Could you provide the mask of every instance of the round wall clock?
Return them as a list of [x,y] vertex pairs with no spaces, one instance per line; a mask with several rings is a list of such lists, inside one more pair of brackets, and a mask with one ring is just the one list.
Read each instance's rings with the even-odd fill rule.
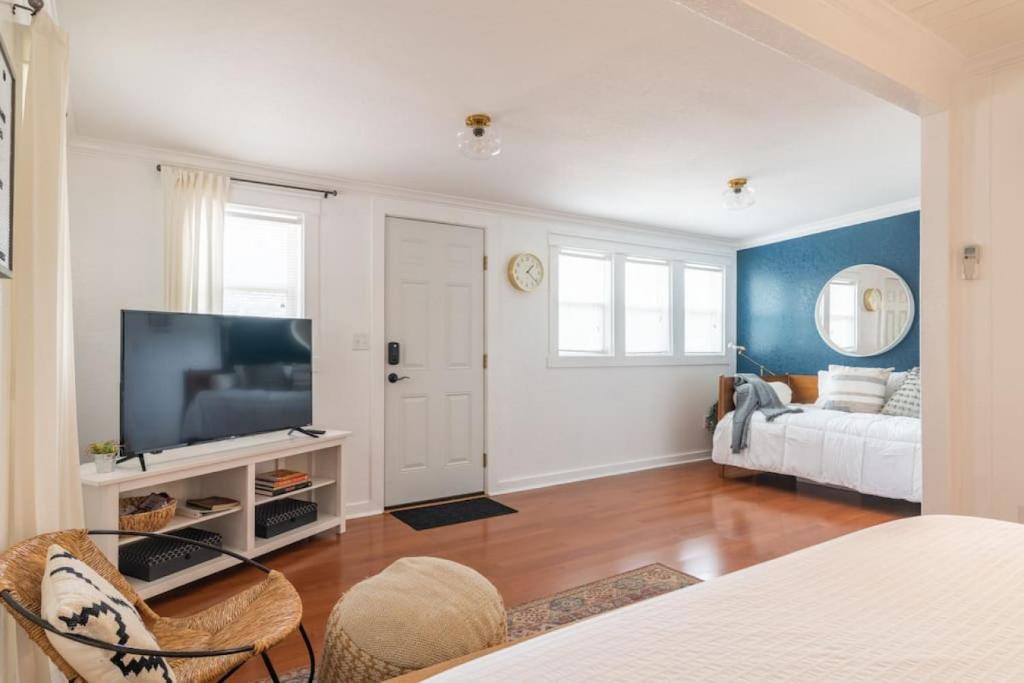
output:
[[870,312],[875,312],[880,309],[882,302],[882,294],[880,290],[876,288],[869,288],[864,291],[863,297],[863,301],[865,309]]
[[513,287],[521,291],[528,292],[535,290],[542,283],[544,276],[544,268],[540,258],[531,253],[520,253],[510,258],[507,271],[509,281]]

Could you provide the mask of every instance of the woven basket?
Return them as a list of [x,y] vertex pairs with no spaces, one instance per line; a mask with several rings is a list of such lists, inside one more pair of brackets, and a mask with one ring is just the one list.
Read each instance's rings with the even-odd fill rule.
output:
[[[157,510],[119,516],[119,530],[130,531],[155,532],[165,527],[175,517],[176,507],[176,500],[171,497],[169,504]],[[134,504],[144,500],[145,496],[124,498],[124,500]]]

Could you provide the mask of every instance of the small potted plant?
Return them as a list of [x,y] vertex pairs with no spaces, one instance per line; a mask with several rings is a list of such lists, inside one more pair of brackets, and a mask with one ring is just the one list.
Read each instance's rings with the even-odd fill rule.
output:
[[97,473],[108,473],[113,472],[115,466],[115,462],[118,455],[119,447],[114,441],[105,441],[90,444],[89,449],[93,455]]
[[718,402],[716,401],[709,409],[704,422],[705,429],[709,432],[714,433],[718,422]]

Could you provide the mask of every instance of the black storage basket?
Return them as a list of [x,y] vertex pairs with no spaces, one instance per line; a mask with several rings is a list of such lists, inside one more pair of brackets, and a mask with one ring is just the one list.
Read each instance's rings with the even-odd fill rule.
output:
[[[119,571],[124,575],[148,581],[152,581],[221,556],[217,551],[188,543],[165,538],[148,538],[119,547]],[[223,546],[221,534],[196,528],[186,528],[169,534],[186,540],[194,540],[217,546]]]
[[308,501],[292,499],[284,499],[271,502],[258,506],[255,513],[255,531],[257,536],[261,538],[270,538],[316,521],[318,516],[316,503]]

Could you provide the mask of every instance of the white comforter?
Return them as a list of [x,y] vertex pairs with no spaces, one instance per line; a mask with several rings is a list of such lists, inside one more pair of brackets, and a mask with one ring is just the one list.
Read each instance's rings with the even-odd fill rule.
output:
[[928,516],[897,521],[860,531],[787,556],[593,618],[478,659],[431,678],[432,683],[494,682],[773,681],[1024,681],[1024,525],[967,517]]
[[919,419],[871,414],[840,412],[804,406],[805,413],[783,415],[770,422],[758,411],[751,418],[749,447],[735,454],[730,450],[734,412],[727,414],[719,423],[714,434],[712,456],[714,462],[758,470],[797,476],[825,484],[840,486],[868,494],[919,502],[921,498],[921,428]]

